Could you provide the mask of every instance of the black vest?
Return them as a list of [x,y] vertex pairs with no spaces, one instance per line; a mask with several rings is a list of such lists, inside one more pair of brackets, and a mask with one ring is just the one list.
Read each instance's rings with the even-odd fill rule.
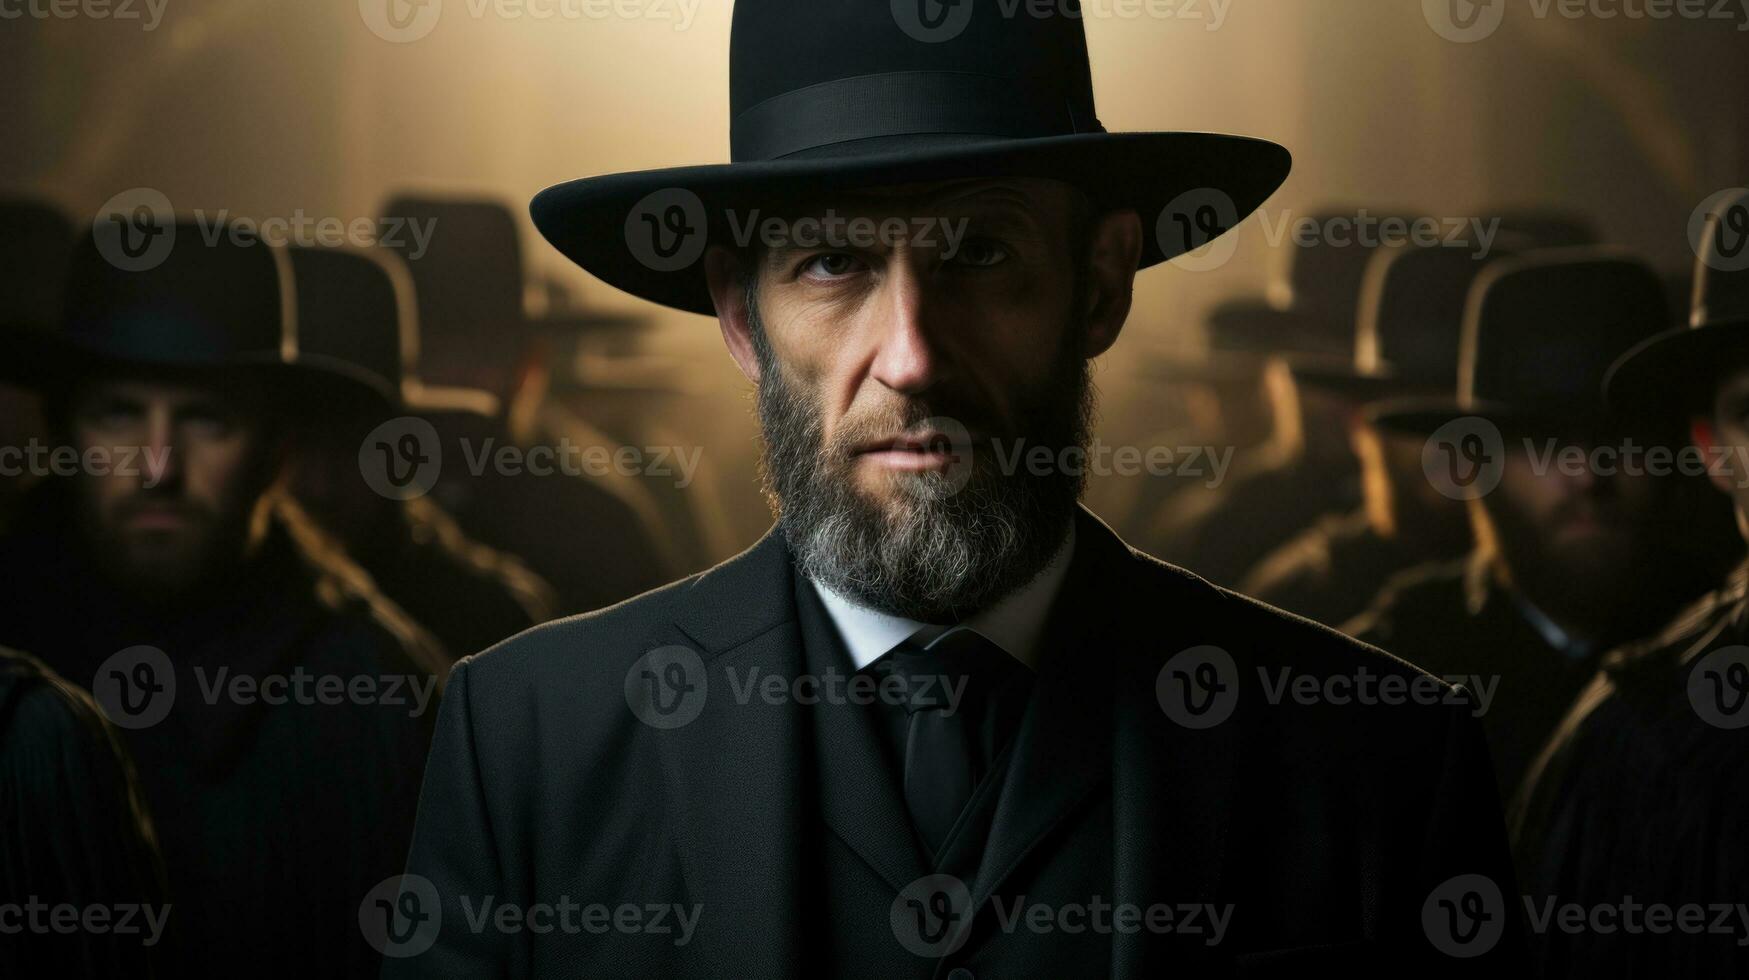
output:
[[[1110,973],[1111,934],[1094,927],[1111,921],[1112,872],[1110,784],[1103,784],[1018,859],[1006,853],[987,863],[985,846],[1005,793],[1023,805],[1022,792],[1008,777],[1034,723],[1032,706],[1004,754],[1008,763],[977,786],[970,807],[975,818],[963,821],[934,867],[913,832],[901,794],[902,768],[878,730],[883,704],[821,702],[812,708],[810,819],[804,844],[805,923],[802,932],[812,960],[828,976],[935,977],[963,968],[975,976],[1106,976]],[[812,584],[797,575],[795,590],[808,674],[845,677],[856,669]],[[975,910],[967,900],[979,884],[1003,878],[1002,886]],[[1045,657],[1062,645],[1047,641]],[[1058,638],[1063,631],[1050,627],[1047,637]],[[954,896],[954,881],[966,889]]]

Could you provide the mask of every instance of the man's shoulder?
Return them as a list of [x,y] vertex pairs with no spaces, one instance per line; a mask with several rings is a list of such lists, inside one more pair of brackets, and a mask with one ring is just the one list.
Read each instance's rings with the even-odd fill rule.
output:
[[[1133,606],[1138,616],[1153,619],[1170,616],[1180,624],[1193,624],[1194,632],[1184,635],[1200,637],[1254,668],[1290,667],[1297,672],[1345,676],[1367,671],[1410,678],[1426,675],[1421,669],[1377,647],[1328,626],[1203,579],[1193,573],[1132,549],[1135,559]],[[1195,611],[1191,616],[1174,610]]]
[[605,672],[623,674],[647,649],[664,625],[675,621],[687,607],[696,585],[711,573],[707,570],[601,609],[565,617],[532,627],[458,663],[458,667],[465,665],[474,684],[520,682],[537,684],[561,679],[582,680]]

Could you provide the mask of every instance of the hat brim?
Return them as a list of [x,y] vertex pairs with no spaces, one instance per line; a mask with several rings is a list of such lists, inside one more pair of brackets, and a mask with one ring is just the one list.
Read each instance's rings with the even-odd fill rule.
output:
[[1487,420],[1508,436],[1533,436],[1539,438],[1580,438],[1590,435],[1621,432],[1625,421],[1600,407],[1590,413],[1582,409],[1524,408],[1493,403],[1466,406],[1454,398],[1405,397],[1382,400],[1372,405],[1365,414],[1366,419],[1381,430],[1419,437],[1430,436],[1444,425],[1460,419],[1473,417]]
[[661,305],[705,315],[715,315],[702,272],[702,248],[691,246],[701,255],[684,267],[667,272],[639,259],[630,246],[625,228],[634,208],[652,193],[671,189],[689,191],[704,204],[709,243],[738,244],[724,211],[738,210],[736,225],[745,231],[754,209],[799,193],[976,177],[1029,177],[1057,179],[1083,188],[1101,208],[1133,208],[1142,218],[1144,241],[1139,269],[1182,255],[1183,247],[1161,241],[1155,224],[1164,209],[1183,193],[1205,189],[1222,193],[1233,203],[1233,225],[1247,216],[1283,183],[1292,165],[1287,149],[1267,141],[1225,134],[1175,133],[1091,133],[1028,139],[991,139],[987,136],[892,138],[830,148],[826,152],[776,160],[662,169],[585,178],[548,187],[534,198],[529,209],[536,227],[559,252],[609,285]]
[[121,356],[75,342],[35,326],[0,325],[0,383],[43,392],[63,389],[78,378],[104,372],[157,371],[184,373],[241,372],[285,395],[284,404],[299,417],[316,417],[353,412],[383,413],[395,408],[401,401],[384,378],[340,359],[308,354],[301,361],[288,363],[275,352],[248,353],[209,359]]
[[1648,338],[1622,355],[1610,368],[1605,379],[1605,392],[1610,404],[1620,412],[1670,417],[1708,410],[1719,373],[1749,362],[1749,319],[1736,319],[1692,327],[1677,328]]

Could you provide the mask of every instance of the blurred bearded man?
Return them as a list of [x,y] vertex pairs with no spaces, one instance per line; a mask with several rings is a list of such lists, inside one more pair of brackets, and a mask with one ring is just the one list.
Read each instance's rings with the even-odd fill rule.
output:
[[[218,976],[246,969],[261,976],[357,976],[375,967],[375,954],[355,925],[361,895],[401,864],[407,847],[439,679],[425,636],[339,556],[307,552],[291,515],[277,510],[290,423],[311,424],[353,384],[312,361],[297,341],[291,264],[282,251],[258,240],[243,244],[223,225],[210,243],[196,221],[99,221],[73,251],[61,318],[55,329],[23,328],[0,331],[0,373],[41,395],[57,453],[82,465],[44,478],[28,493],[15,528],[1,539],[0,643],[30,651],[61,676],[86,684],[125,741],[163,857],[168,889],[162,976]],[[28,824],[98,818],[63,810],[28,815]],[[135,267],[128,247],[142,239],[163,249]]]
[[[957,28],[900,5],[744,0],[733,10],[733,164],[588,178],[545,190],[531,208],[545,237],[591,273],[642,298],[715,317],[732,358],[756,387],[776,527],[748,551],[704,573],[605,610],[539,627],[455,666],[430,760],[407,874],[369,922],[384,944],[386,976],[1075,976],[1232,975],[1269,962],[1375,968],[1408,962],[1479,974],[1510,970],[1521,950],[1503,829],[1479,733],[1460,692],[1387,656],[1134,552],[1078,503],[1091,409],[1088,365],[1119,338],[1137,271],[1197,246],[1166,234],[1212,200],[1246,215],[1282,182],[1290,161],[1273,143],[1197,133],[1106,133],[1096,118],[1079,17],[1004,17],[995,5],[962,6]],[[529,929],[473,926],[521,910],[558,910]],[[615,929],[588,928],[590,901],[618,908]],[[1037,928],[1041,912],[1065,911],[1069,928]],[[1288,696],[1276,679],[1298,676],[1303,696]],[[1429,926],[1422,908],[1453,908]]]
[[1478,693],[1502,798],[1510,796],[1536,752],[1610,647],[1650,632],[1721,577],[1732,556],[1716,544],[1729,529],[1728,516],[1704,481],[1671,465],[1670,447],[1677,445],[1669,427],[1608,410],[1602,398],[1604,372],[1616,357],[1663,327],[1666,304],[1662,282],[1645,263],[1612,248],[1534,250],[1490,265],[1470,293],[1457,399],[1399,415],[1399,427],[1427,432],[1422,457],[1423,475],[1444,494],[1466,500],[1478,545],[1464,558],[1401,572],[1344,630]]

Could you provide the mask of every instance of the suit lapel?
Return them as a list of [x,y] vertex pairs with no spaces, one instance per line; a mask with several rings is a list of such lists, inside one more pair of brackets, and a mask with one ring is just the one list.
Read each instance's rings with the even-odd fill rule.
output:
[[1077,544],[1070,571],[1049,617],[1031,705],[1016,734],[1009,769],[1001,789],[972,894],[974,910],[979,910],[1029,852],[1109,778],[1111,761],[1111,652],[1104,619],[1085,615],[1109,602],[1111,593],[1103,591],[1114,561],[1128,557],[1113,534],[1084,510],[1078,515]]
[[[927,872],[904,800],[897,763],[889,759],[876,726],[881,705],[833,704],[823,700],[812,709],[821,807],[825,823],[891,887],[895,894]],[[793,586],[810,673],[821,678],[831,670],[845,676],[854,671],[853,663],[812,586],[798,576]]]
[[[1195,578],[1178,574],[1142,574],[1131,557],[1129,602],[1117,612],[1113,635],[1115,732],[1113,746],[1113,901],[1142,908],[1155,904],[1222,903],[1222,874],[1229,845],[1227,830],[1238,805],[1236,771],[1249,716],[1243,704],[1225,722],[1196,731],[1171,720],[1158,700],[1157,681],[1164,664],[1180,650],[1211,643],[1227,646],[1244,641],[1221,626],[1222,595]],[[1113,935],[1113,976],[1148,977],[1192,969],[1212,954],[1199,937],[1143,932]],[[1143,580],[1157,584],[1138,594],[1133,586]]]
[[692,584],[674,626],[650,638],[652,646],[685,644],[702,657],[708,686],[701,712],[690,724],[658,732],[665,761],[666,790],[677,819],[681,865],[692,898],[702,910],[695,938],[712,973],[793,977],[803,949],[796,912],[802,900],[796,843],[803,835],[802,779],[804,724],[793,698],[781,698],[774,705],[758,696],[738,697],[736,685],[773,674],[793,680],[804,668],[790,585],[790,559],[780,533],[774,528],[753,548],[704,574]]

